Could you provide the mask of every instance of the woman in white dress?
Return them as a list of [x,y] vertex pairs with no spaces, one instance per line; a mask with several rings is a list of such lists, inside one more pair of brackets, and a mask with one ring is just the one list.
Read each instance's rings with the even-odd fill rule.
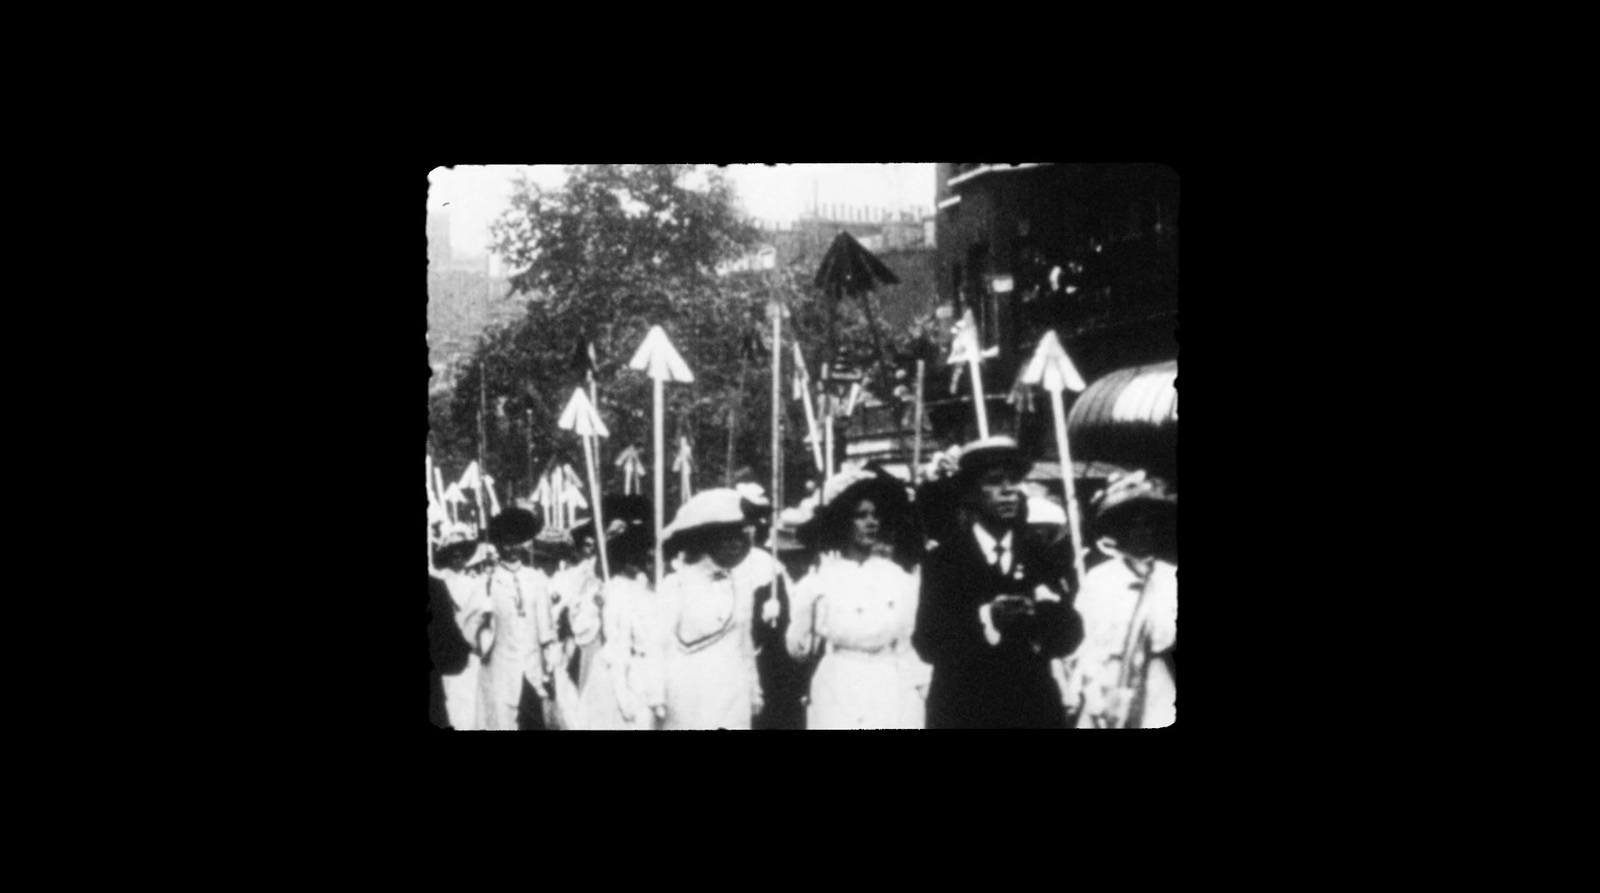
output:
[[914,555],[913,539],[905,536],[910,518],[904,486],[889,475],[847,471],[828,482],[814,523],[822,557],[816,569],[797,584],[792,601],[793,618],[787,635],[790,653],[799,660],[816,655],[820,660],[811,682],[807,729],[916,729],[924,727],[924,696],[930,671],[909,644],[916,619],[920,580],[907,566]]
[[664,579],[657,601],[660,612],[657,634],[662,661],[664,708],[663,729],[751,729],[752,716],[762,708],[762,695],[756,664],[753,638],[754,596],[733,572],[747,558],[751,547],[741,495],[730,487],[699,492],[680,508],[676,518],[663,533],[670,551],[683,551],[683,562]]
[[649,526],[633,525],[607,541],[608,557],[612,575],[595,601],[600,614],[600,648],[593,661],[580,698],[581,730],[654,730],[665,712],[658,637],[655,626],[655,594],[650,584],[654,538]]
[[1068,662],[1073,667],[1066,699],[1079,705],[1078,728],[1154,728],[1172,725],[1175,720],[1175,662],[1177,609],[1176,498],[1163,481],[1138,471],[1114,477],[1096,501],[1097,548],[1110,558],[1087,571],[1085,584],[1073,605],[1083,620],[1085,638]]

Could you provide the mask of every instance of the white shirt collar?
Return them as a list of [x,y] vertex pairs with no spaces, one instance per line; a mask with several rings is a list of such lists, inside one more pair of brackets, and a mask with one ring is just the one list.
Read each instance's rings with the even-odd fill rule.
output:
[[1005,554],[1002,558],[1002,570],[1008,570],[1013,552],[1013,538],[1011,530],[1007,530],[1003,536],[997,541],[980,523],[974,523],[972,530],[983,552],[986,562],[993,564],[993,558],[997,542],[1005,548]]

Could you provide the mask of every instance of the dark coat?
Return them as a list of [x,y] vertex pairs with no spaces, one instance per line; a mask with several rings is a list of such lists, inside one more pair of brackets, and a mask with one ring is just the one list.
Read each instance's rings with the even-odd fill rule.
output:
[[790,620],[790,604],[784,579],[781,574],[778,580],[779,618],[777,627],[769,627],[762,619],[762,608],[771,595],[771,584],[756,590],[752,626],[756,643],[761,650],[755,659],[764,694],[764,707],[760,714],[753,719],[752,729],[804,729],[805,709],[801,700],[808,687],[809,667],[791,658],[787,650],[785,639]]
[[428,636],[429,640],[429,719],[432,724],[441,728],[450,728],[446,707],[442,677],[462,672],[466,668],[471,649],[455,620],[455,604],[444,581],[429,574]]
[[1058,572],[1044,543],[1027,528],[1014,530],[1011,575],[1003,576],[986,559],[970,528],[943,542],[929,554],[922,570],[922,586],[913,647],[934,670],[927,701],[927,728],[1062,728],[1066,722],[1059,689],[1049,669],[1049,660],[1069,654],[1082,638],[1081,622],[1067,601],[1034,600],[1036,615],[1029,629],[1005,635],[997,646],[988,643],[979,614],[980,607],[1002,593],[1032,597],[1040,584],[1059,594]]

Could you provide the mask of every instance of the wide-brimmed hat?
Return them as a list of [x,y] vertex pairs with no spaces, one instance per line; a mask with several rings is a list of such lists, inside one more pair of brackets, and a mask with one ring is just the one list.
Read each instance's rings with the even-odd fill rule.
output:
[[1023,455],[1014,439],[1004,436],[993,436],[972,442],[964,447],[959,458],[957,477],[963,487],[970,486],[990,470],[996,467],[1003,467],[1014,471],[1020,480],[1031,468],[1031,464]]
[[663,541],[702,528],[721,525],[745,523],[746,517],[742,506],[743,498],[739,492],[731,488],[715,488],[696,493],[678,510],[672,522],[662,530]]
[[815,542],[828,547],[848,530],[851,514],[863,498],[872,501],[880,519],[885,525],[896,526],[904,521],[909,509],[909,501],[904,483],[892,475],[879,471],[844,471],[825,482],[820,503],[814,517],[801,536],[801,540]]
[[539,534],[543,522],[532,512],[518,507],[504,511],[492,518],[488,526],[488,538],[491,543],[497,546],[520,544],[533,539]]
[[1114,526],[1122,519],[1131,516],[1139,509],[1153,509],[1166,513],[1176,513],[1177,497],[1164,479],[1152,476],[1142,469],[1126,473],[1114,474],[1103,491],[1096,495],[1093,501],[1095,524],[1102,529]]
[[570,558],[574,552],[574,547],[571,539],[564,531],[554,528],[548,528],[538,533],[533,542],[533,553],[535,558],[562,560]]
[[448,543],[439,548],[435,554],[435,567],[443,569],[458,564],[464,567],[478,549],[480,545],[476,540],[464,539]]

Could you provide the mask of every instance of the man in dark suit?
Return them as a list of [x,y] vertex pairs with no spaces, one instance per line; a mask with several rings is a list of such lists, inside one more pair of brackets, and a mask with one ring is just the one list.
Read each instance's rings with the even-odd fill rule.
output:
[[[429,602],[428,612],[429,662],[429,722],[440,728],[452,728],[446,708],[446,696],[443,681],[443,676],[461,673],[467,666],[471,647],[462,634],[455,620],[456,607],[444,580],[430,573],[428,580]],[[469,550],[475,544],[463,542],[462,546]]]
[[956,481],[961,503],[961,520],[928,556],[922,571],[922,587],[913,645],[921,657],[934,668],[927,701],[927,728],[1063,728],[1066,720],[1060,692],[1050,669],[1050,660],[1069,654],[1082,638],[1081,624],[1060,590],[1061,573],[1046,545],[1026,525],[1025,497],[1018,487],[1029,466],[1009,437],[992,437],[969,445],[961,454]]

